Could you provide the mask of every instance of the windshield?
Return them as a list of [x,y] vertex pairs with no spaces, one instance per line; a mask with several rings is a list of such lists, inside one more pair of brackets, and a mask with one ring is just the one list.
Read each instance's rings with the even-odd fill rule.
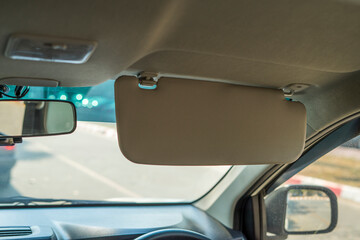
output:
[[32,99],[56,99],[72,101],[76,105],[78,121],[76,131],[70,135],[44,137],[24,138],[23,143],[12,146],[0,146],[0,199],[23,196],[35,198],[42,198],[121,201],[132,202],[188,202],[198,199],[209,191],[223,176],[229,170],[230,166],[196,166],[186,167],[141,165],[130,162],[123,156],[118,146],[115,122],[114,81],[110,80],[102,84],[92,87],[59,87],[55,88],[39,87],[33,87],[25,98]]

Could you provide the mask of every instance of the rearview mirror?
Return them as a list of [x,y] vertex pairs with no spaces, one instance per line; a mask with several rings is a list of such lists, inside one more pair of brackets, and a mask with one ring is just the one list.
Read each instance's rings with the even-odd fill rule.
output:
[[64,134],[73,132],[76,127],[76,114],[75,107],[71,102],[51,100],[0,100],[0,138],[4,137],[9,138],[22,137],[43,136]]
[[337,207],[337,199],[334,193],[329,189],[321,186],[293,185],[292,186],[282,187],[269,194],[265,199],[267,222],[267,232],[277,235],[277,239],[285,239],[290,234],[315,234],[331,232],[335,227],[337,223],[338,212]]

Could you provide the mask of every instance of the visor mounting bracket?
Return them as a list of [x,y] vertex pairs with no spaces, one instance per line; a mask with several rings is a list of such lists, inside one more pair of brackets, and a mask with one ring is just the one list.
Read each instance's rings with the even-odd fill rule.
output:
[[147,72],[143,71],[138,74],[137,77],[139,81],[138,86],[140,89],[149,90],[155,90],[157,87],[158,78],[158,74],[153,72]]

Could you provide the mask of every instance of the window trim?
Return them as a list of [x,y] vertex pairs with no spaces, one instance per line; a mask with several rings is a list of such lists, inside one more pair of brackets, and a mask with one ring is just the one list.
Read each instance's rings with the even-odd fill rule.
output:
[[286,170],[283,172],[266,187],[266,193],[268,194],[274,190],[293,176],[332,150],[344,143],[352,139],[360,134],[360,116],[344,124],[336,129],[330,133],[325,137],[316,143],[301,156],[298,160],[287,166]]

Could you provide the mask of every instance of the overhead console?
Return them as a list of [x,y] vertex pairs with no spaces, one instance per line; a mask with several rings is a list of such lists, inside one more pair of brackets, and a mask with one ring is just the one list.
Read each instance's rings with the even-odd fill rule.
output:
[[304,105],[298,102],[287,101],[281,90],[236,85],[224,83],[163,77],[158,80],[150,78],[145,81],[132,76],[124,76],[117,79],[115,83],[115,94],[116,112],[119,146],[124,155],[131,161],[144,164],[173,165],[225,165],[290,163],[296,160],[302,152],[304,147],[306,126],[306,111]]

